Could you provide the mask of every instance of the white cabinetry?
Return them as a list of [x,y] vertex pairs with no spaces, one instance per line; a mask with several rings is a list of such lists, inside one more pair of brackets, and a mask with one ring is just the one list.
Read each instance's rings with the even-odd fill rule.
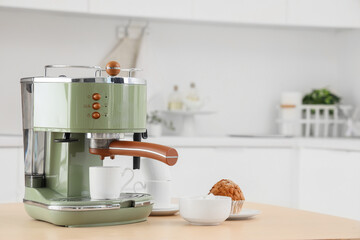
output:
[[62,11],[67,12],[80,12],[93,14],[112,15],[116,16],[161,19],[166,19],[189,20],[213,22],[246,23],[264,25],[310,26],[322,27],[349,28],[356,28],[360,27],[360,0],[221,0],[170,0],[172,1],[164,0],[0,0],[0,6],[33,9]]
[[204,0],[197,0],[193,1],[192,8],[192,18],[195,20],[207,21],[226,22],[239,22],[241,14],[242,9],[242,5],[241,1],[233,0],[222,0],[224,1],[216,0],[212,1]]
[[172,166],[170,169],[172,176],[172,191],[174,196],[178,197],[182,196],[201,195],[207,194],[211,187],[218,179],[218,175],[215,154],[215,149],[211,148],[177,148],[179,155],[179,159],[176,165]]
[[243,190],[247,200],[252,201],[278,205],[292,207],[297,201],[297,175],[298,168],[296,158],[292,149],[272,148],[178,148],[180,158],[177,164],[171,168],[173,179],[173,191],[175,196],[207,194],[213,185],[218,181],[224,178],[230,179],[238,183]]
[[49,10],[53,11],[76,12],[87,12],[88,10],[88,0],[0,0],[0,6],[8,7],[23,8],[30,9]]
[[305,149],[301,151],[300,160],[300,172],[299,207],[305,210],[314,211],[334,215],[360,220],[360,152],[334,151],[328,150]]
[[243,12],[242,10],[240,21],[243,22],[253,23],[272,24],[279,24],[281,25],[286,24],[286,20],[287,0],[242,0],[242,6]]
[[191,0],[170,0],[172,1],[164,0],[89,0],[89,13],[112,15],[127,16],[138,17],[155,18],[178,19],[191,19]]
[[360,220],[360,151],[353,151],[289,147],[285,148],[277,147],[237,147],[177,147],[180,157],[178,163],[170,168],[173,176],[173,190],[174,196],[199,195],[207,194],[213,184],[224,178],[231,179],[240,185],[244,192],[247,200],[257,202],[297,208],[327,214]]
[[[275,139],[269,139],[265,141],[261,139],[238,139],[228,138],[224,139],[214,138],[201,139],[181,138],[164,138],[154,142],[174,146],[179,152],[179,160],[176,165],[169,168],[172,174],[173,196],[206,195],[216,182],[224,178],[231,179],[240,185],[244,192],[247,201],[251,201],[291,207],[349,218],[360,220],[360,153],[357,140],[350,140],[340,139],[336,140],[324,139],[322,141],[306,139],[296,140],[284,139],[281,144]],[[21,201],[23,197],[24,185],[23,160],[23,150],[19,143],[9,144],[11,140],[5,140],[0,151],[2,171],[0,183],[0,203],[7,202]],[[132,167],[132,158],[123,156],[113,160],[106,160],[104,164],[119,165],[125,167]],[[142,180],[141,170],[136,172],[135,181]],[[334,150],[345,146],[352,147],[352,151],[340,150]],[[322,149],[326,146],[330,149]]]
[[288,0],[288,21],[287,21],[289,25],[311,26],[332,27],[360,27],[360,0]]
[[271,204],[291,207],[296,203],[297,193],[294,186],[297,182],[297,160],[292,149],[278,148],[219,148],[215,150],[216,152],[216,167],[219,178],[228,178],[233,180],[241,186],[246,196],[247,200],[252,201]]
[[23,154],[22,152],[22,148],[0,148],[1,173],[0,190],[1,188],[0,197],[0,203],[12,202],[21,201],[23,197],[22,197],[24,186],[23,179],[24,181],[23,163],[22,158]]
[[223,22],[244,23],[267,24],[286,24],[286,0],[240,0],[242,1],[234,0],[222,0],[224,1],[217,0],[213,1],[201,0],[192,1],[192,19],[194,20]]

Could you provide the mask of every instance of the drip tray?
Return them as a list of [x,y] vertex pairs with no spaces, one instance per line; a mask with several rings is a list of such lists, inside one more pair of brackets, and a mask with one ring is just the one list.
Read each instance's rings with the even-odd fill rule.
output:
[[150,194],[138,193],[122,193],[118,199],[100,200],[96,200],[85,197],[56,198],[48,199],[47,203],[40,202],[29,200],[24,199],[24,203],[28,205],[32,205],[50,210],[59,211],[84,211],[103,210],[107,210],[125,208],[134,208],[148,206],[153,204]]
[[131,200],[135,200],[145,198],[150,198],[151,196],[150,194],[140,193],[121,193],[119,198],[115,199],[92,199],[89,197],[77,197],[59,198],[55,198],[49,199],[50,201],[61,202],[106,202],[123,202]]

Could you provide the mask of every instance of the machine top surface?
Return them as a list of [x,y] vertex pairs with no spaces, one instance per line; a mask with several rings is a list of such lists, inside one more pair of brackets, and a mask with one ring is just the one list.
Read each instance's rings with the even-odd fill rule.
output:
[[[40,83],[113,83],[122,84],[145,85],[147,80],[132,77],[132,73],[142,70],[137,68],[124,69],[120,69],[120,65],[112,66],[107,66],[105,70],[98,66],[90,66],[68,65],[47,65],[43,68],[45,68],[44,76],[32,77],[22,78],[21,83],[27,82]],[[62,74],[57,77],[53,76],[49,76],[48,71],[50,69],[63,69],[70,70],[68,69],[89,69],[95,71],[93,77],[68,77],[68,75],[64,75]],[[116,76],[121,72],[119,71],[128,73],[127,77]],[[109,76],[102,76],[103,71],[109,72]],[[115,70],[115,74],[113,74]],[[80,75],[83,76],[83,74]]]
[[146,85],[146,80],[138,78],[130,77],[93,77],[81,78],[59,77],[45,77],[41,76],[43,77],[32,77],[22,78],[20,82],[23,83],[27,82],[40,83],[106,83],[121,84],[140,85]]

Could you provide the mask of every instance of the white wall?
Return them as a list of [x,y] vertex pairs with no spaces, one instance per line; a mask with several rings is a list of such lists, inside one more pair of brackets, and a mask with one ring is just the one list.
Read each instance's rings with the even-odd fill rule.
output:
[[344,94],[344,98],[353,103],[359,106],[360,104],[360,48],[360,31],[358,30],[342,32],[338,37],[339,51],[339,84],[339,88]]
[[167,92],[174,83],[179,84],[181,89],[185,89],[191,81],[195,81],[203,93],[211,97],[209,108],[219,110],[217,115],[200,119],[198,126],[202,132],[225,133],[274,133],[276,128],[275,121],[276,114],[275,105],[279,103],[281,91],[308,91],[313,88],[324,87],[334,87],[338,77],[337,46],[336,33],[329,30],[313,30],[245,27],[233,26],[219,26],[184,24],[163,23],[151,25],[145,44],[140,64],[146,71],[147,78],[151,80],[149,89],[150,95],[150,105],[157,98],[166,99]]
[[[338,36],[333,30],[305,29],[268,28],[222,25],[207,25],[187,23],[163,22],[152,22],[149,27],[148,34],[145,38],[138,66],[146,70],[141,74],[147,78],[149,85],[149,108],[165,108],[165,101],[174,84],[179,84],[181,89],[186,89],[190,82],[196,82],[202,93],[210,98],[207,108],[217,110],[219,114],[198,119],[200,133],[213,133],[217,134],[234,133],[276,133],[275,116],[275,107],[282,91],[294,90],[307,91],[312,88],[328,86],[335,88],[338,77]],[[68,15],[38,12],[23,12],[5,9],[0,9],[0,62],[1,74],[0,87],[3,98],[3,112],[5,117],[1,118],[0,133],[21,133],[20,93],[19,78],[26,76],[43,75],[43,65],[60,63],[90,65],[97,64],[116,43],[116,26],[120,23],[120,19]]]
[[12,10],[0,9],[0,66],[1,72],[0,89],[3,99],[6,104],[2,104],[3,112],[0,122],[0,133],[21,133],[21,100],[19,79],[23,77],[36,76],[44,75],[43,66],[49,64],[66,64],[89,65],[96,65],[100,60],[113,46],[116,42],[116,31],[115,27],[119,20],[108,20],[93,18],[63,16],[55,13],[31,12],[23,12]]

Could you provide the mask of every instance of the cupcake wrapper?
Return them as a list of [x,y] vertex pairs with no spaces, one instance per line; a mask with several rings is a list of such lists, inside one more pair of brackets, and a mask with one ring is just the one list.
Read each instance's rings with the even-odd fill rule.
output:
[[238,201],[232,201],[231,212],[231,214],[237,214],[241,211],[243,204],[246,201],[244,200],[240,200]]

